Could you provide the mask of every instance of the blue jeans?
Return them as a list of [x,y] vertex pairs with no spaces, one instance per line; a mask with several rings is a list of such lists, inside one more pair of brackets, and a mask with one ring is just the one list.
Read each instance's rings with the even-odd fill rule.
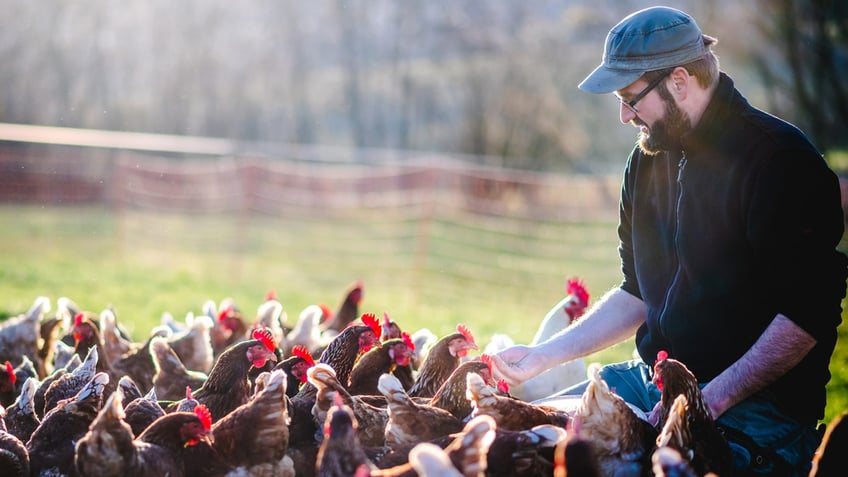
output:
[[[820,436],[814,425],[804,425],[780,412],[769,398],[761,393],[748,398],[727,411],[715,422],[725,430],[733,455],[734,475],[757,475],[808,476],[813,455],[820,442]],[[604,366],[599,374],[615,392],[626,401],[647,413],[652,410],[661,397],[661,393],[651,381],[651,369],[639,359]],[[559,395],[581,395],[588,385],[588,380],[563,390]]]

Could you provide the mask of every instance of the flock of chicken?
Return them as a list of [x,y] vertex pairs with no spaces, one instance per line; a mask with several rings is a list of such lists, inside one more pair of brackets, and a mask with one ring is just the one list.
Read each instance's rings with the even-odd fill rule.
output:
[[[0,473],[4,476],[369,476],[706,475],[730,475],[730,450],[704,406],[696,380],[683,364],[665,356],[658,357],[654,376],[662,385],[663,417],[656,428],[640,417],[592,371],[587,391],[572,410],[517,399],[503,382],[494,382],[489,355],[472,358],[467,353],[479,349],[472,332],[463,325],[442,338],[423,330],[409,335],[385,313],[382,320],[369,313],[358,313],[364,286],[358,281],[349,287],[336,311],[317,304],[304,309],[291,329],[281,303],[270,292],[254,318],[247,317],[230,301],[206,304],[200,316],[189,315],[183,324],[166,315],[143,343],[132,342],[111,308],[98,314],[85,311],[66,298],[59,299],[52,314],[49,300],[40,296],[28,312],[0,324],[0,393]],[[588,294],[578,281],[568,281],[569,296],[561,308],[569,321],[588,305]]]

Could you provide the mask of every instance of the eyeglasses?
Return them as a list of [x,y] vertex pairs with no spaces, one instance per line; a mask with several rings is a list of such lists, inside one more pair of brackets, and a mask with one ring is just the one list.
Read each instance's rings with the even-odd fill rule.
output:
[[631,99],[627,102],[617,95],[614,95],[621,105],[623,105],[635,114],[638,114],[639,110],[637,109],[636,104],[661,83],[670,73],[667,72],[662,74],[649,83],[646,87]]

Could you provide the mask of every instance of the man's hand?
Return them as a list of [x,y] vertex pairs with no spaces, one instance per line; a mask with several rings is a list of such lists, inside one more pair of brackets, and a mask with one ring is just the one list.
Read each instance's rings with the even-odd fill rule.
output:
[[508,348],[492,356],[493,360],[493,373],[495,379],[505,379],[510,386],[515,386],[535,376],[545,370],[542,357],[538,355],[538,347],[534,346],[517,345]]

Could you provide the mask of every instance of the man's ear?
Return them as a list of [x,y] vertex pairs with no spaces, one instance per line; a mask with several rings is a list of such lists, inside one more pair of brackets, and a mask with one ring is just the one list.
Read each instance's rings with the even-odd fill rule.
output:
[[685,100],[688,94],[688,89],[691,85],[691,81],[695,81],[695,78],[689,75],[688,71],[682,67],[676,67],[669,76],[670,81],[669,90],[674,97],[679,101]]

